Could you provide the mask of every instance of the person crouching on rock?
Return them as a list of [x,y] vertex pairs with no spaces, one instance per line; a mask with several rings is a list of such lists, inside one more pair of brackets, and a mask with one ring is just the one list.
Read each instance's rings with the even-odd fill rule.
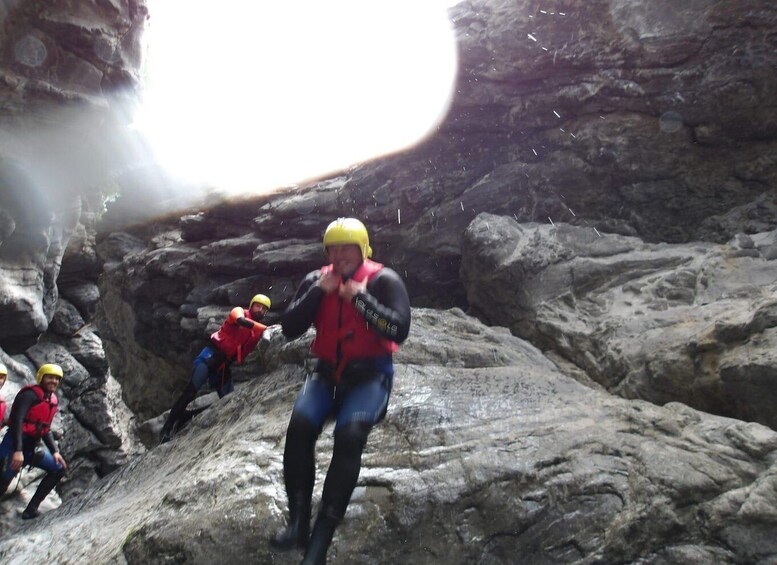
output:
[[[283,334],[290,339],[299,337],[313,324],[317,332],[310,349],[318,362],[296,398],[287,431],[283,461],[285,486],[289,505],[289,525],[270,540],[271,546],[279,550],[306,547],[303,564],[323,564],[336,527],[343,518],[360,472],[362,452],[370,432],[385,416],[393,382],[393,354],[408,335],[411,318],[410,304],[405,284],[396,272],[368,259],[372,252],[365,226],[356,218],[341,218],[328,225],[323,238],[324,252],[330,264],[307,275],[281,319]],[[308,540],[315,466],[314,451],[316,441],[325,423],[335,419],[333,454],[324,484],[320,507],[312,534]]]
[[[8,424],[9,428],[0,446],[0,495],[5,492],[13,479],[25,464],[31,465],[46,471],[46,475],[42,479],[22,515],[23,520],[39,517],[38,507],[45,498],[63,477],[67,468],[66,461],[60,453],[56,442],[51,431],[51,426],[58,407],[58,400],[55,393],[63,376],[63,369],[57,364],[44,364],[38,370],[36,376],[37,384],[24,386],[14,399]],[[40,449],[41,440],[48,450]]]
[[251,353],[258,343],[267,327],[257,321],[262,320],[271,307],[271,299],[263,294],[257,294],[251,300],[247,310],[240,307],[233,308],[220,328],[210,336],[210,342],[195,359],[189,383],[173,406],[160,433],[160,443],[166,443],[173,438],[176,424],[182,422],[188,405],[196,396],[197,392],[208,382],[221,398],[234,390],[230,369],[231,363],[235,361],[239,364]]

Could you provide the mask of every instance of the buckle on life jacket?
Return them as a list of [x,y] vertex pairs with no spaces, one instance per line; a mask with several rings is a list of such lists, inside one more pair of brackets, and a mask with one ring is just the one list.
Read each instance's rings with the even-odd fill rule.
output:
[[220,384],[219,389],[223,388],[226,382],[227,368],[227,362],[225,361],[217,368],[217,373],[220,373]]

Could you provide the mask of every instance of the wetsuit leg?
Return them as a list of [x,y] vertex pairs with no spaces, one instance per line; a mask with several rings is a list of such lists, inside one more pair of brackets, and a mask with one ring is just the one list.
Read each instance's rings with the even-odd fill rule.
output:
[[225,366],[221,369],[211,373],[210,384],[212,389],[215,389],[219,397],[222,398],[234,391],[234,385],[229,366]]
[[6,492],[17,472],[15,472],[10,468],[13,445],[11,433],[7,430],[5,435],[0,445],[0,497]]
[[171,409],[167,419],[160,433],[160,443],[166,443],[172,439],[174,427],[183,417],[188,405],[196,396],[197,392],[207,381],[209,377],[209,368],[205,362],[195,361],[190,380],[186,387]]
[[315,470],[314,449],[316,441],[326,420],[334,407],[332,387],[314,374],[305,383],[295,402],[287,432],[284,453],[284,479],[289,505],[289,524],[271,539],[271,545],[277,550],[287,550],[296,547],[304,547],[307,542],[310,524],[312,494]]
[[47,451],[43,452],[39,451],[30,458],[31,464],[47,472],[39,484],[33,496],[22,514],[22,519],[30,519],[38,517],[40,514],[38,508],[41,503],[54,488],[65,474],[65,468],[57,463],[54,459],[53,455]]
[[353,491],[356,485],[360,471],[362,453],[372,427],[384,417],[391,390],[392,378],[391,374],[378,374],[346,393],[339,410],[335,429],[333,455],[325,481],[320,508],[303,564],[323,564],[336,527],[344,516]]
[[212,370],[208,363],[196,360],[190,378],[190,383],[196,392],[200,390],[210,378]]
[[334,436],[334,447],[332,459],[326,476],[321,503],[310,540],[303,561],[303,565],[323,565],[326,561],[326,554],[336,528],[342,519],[359,476],[361,455],[372,426],[365,422],[353,421],[336,428]]

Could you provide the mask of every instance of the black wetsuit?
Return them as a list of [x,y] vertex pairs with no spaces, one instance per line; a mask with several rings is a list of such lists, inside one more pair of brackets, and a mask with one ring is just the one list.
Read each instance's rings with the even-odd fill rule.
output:
[[[336,418],[333,455],[324,486],[319,517],[311,542],[315,546],[320,521],[330,520],[321,543],[325,552],[335,526],[343,517],[359,476],[362,452],[372,427],[384,418],[393,382],[393,365],[391,353],[377,357],[357,360],[344,366],[341,373],[335,377],[336,368],[330,363],[318,360],[315,370],[307,379],[296,399],[287,432],[284,455],[284,481],[289,501],[290,525],[285,534],[306,538],[314,479],[314,446],[325,422]],[[384,267],[367,282],[367,293],[358,293],[352,302],[358,313],[364,316],[370,330],[396,343],[402,343],[408,335],[411,318],[409,299],[404,283],[395,271]],[[281,320],[284,335],[290,340],[304,334],[314,321],[325,293],[317,284],[322,272],[317,269],[306,276]]]

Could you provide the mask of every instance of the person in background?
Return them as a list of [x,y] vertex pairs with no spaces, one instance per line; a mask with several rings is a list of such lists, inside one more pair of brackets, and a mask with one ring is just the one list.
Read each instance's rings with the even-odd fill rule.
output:
[[[36,384],[24,386],[15,397],[8,423],[9,428],[0,445],[0,495],[4,494],[13,479],[25,464],[47,471],[22,514],[22,519],[31,519],[40,516],[39,505],[64,476],[67,466],[65,459],[61,455],[51,430],[51,426],[58,407],[58,400],[55,392],[63,377],[63,370],[58,364],[44,364],[38,370],[36,376]],[[47,450],[39,449],[41,442],[46,446]]]
[[267,326],[260,323],[271,307],[271,299],[263,294],[257,294],[251,300],[247,309],[239,307],[233,308],[219,329],[210,336],[210,342],[195,359],[189,383],[171,409],[160,433],[160,443],[166,443],[173,438],[177,424],[181,424],[186,416],[186,408],[207,381],[218,394],[220,399],[234,390],[229,366],[234,362],[241,363],[253,350],[260,340]]
[[[336,527],[343,518],[360,472],[362,452],[371,429],[385,417],[393,382],[393,354],[408,335],[411,318],[409,299],[405,284],[396,272],[370,260],[372,252],[366,227],[356,218],[340,218],[330,224],[323,236],[324,252],[329,264],[306,275],[281,320],[283,334],[290,339],[303,335],[312,324],[317,332],[310,349],[318,361],[295,400],[287,431],[284,453],[284,479],[289,508],[289,524],[269,541],[271,546],[282,551],[305,546],[304,564],[323,564]],[[325,423],[335,419],[333,454],[324,484],[321,502],[310,539],[309,534],[315,465],[314,458],[315,443]]]

